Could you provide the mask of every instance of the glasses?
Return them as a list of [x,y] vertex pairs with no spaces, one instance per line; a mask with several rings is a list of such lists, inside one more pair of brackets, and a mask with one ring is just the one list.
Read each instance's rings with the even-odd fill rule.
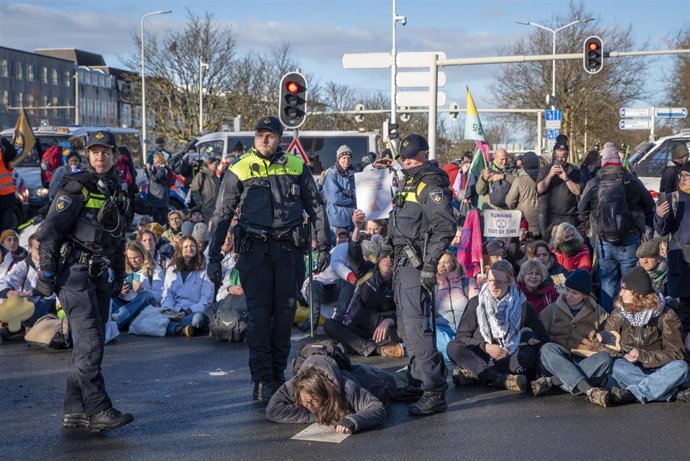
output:
[[313,406],[317,407],[321,405],[321,400],[317,398],[312,397],[311,399],[305,400],[304,398],[300,398],[301,402],[305,407],[309,406]]
[[678,176],[680,180],[690,180],[690,174],[686,174],[682,173],[678,175]]

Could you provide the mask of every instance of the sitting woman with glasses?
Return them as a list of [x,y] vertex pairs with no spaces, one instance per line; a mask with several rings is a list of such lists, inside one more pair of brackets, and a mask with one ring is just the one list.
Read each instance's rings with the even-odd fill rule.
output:
[[453,372],[453,381],[457,385],[480,383],[498,388],[524,392],[528,389],[529,379],[534,376],[537,363],[537,352],[541,344],[548,342],[548,335],[525,296],[516,286],[512,264],[503,260],[492,263],[488,273],[487,282],[481,287],[479,295],[470,300],[461,320],[455,339],[447,345],[447,355],[460,367]]

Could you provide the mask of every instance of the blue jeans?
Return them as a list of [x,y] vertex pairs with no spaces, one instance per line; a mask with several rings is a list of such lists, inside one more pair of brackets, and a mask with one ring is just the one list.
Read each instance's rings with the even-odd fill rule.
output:
[[126,327],[142,310],[148,306],[156,303],[156,297],[148,290],[143,290],[133,299],[126,303],[117,298],[113,299],[111,303],[112,317],[116,322],[119,329],[121,329]]
[[190,325],[196,330],[204,330],[208,329],[210,321],[209,317],[205,313],[201,312],[197,312],[186,316],[179,320],[171,320],[166,330],[166,335],[174,335],[177,333],[175,331],[178,326],[182,328]]
[[683,360],[676,360],[656,369],[645,369],[636,364],[630,362],[624,358],[617,358],[613,364],[611,377],[620,387],[625,388],[632,392],[641,403],[656,401],[669,401],[679,386],[685,383],[688,377],[688,364]]
[[38,318],[43,316],[54,310],[56,304],[55,299],[37,298],[31,297],[30,301],[34,302],[35,310],[33,315],[27,320],[23,322],[23,325],[27,327],[32,327]]
[[587,381],[590,385],[597,385],[604,381],[608,376],[611,366],[611,356],[606,352],[599,352],[586,358],[571,355],[555,343],[551,342],[546,344],[541,348],[539,353],[540,363],[540,368],[544,376],[556,376],[562,383],[560,387],[565,391],[574,394],[580,394],[581,392],[577,387],[583,380]]
[[620,283],[622,276],[637,265],[638,259],[636,255],[637,248],[640,246],[640,238],[636,236],[632,236],[624,241],[622,245],[614,245],[601,239],[598,240],[597,248],[599,264],[601,287],[601,305],[609,314],[612,310],[613,300],[618,293],[620,288]]
[[446,325],[437,325],[437,329],[436,342],[437,349],[443,356],[445,362],[450,362],[451,360],[447,353],[447,347],[450,342],[455,338],[456,333],[450,326]]

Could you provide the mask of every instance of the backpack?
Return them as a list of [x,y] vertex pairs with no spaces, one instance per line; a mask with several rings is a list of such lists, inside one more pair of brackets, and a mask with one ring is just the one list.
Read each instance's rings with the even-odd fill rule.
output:
[[243,342],[245,338],[247,325],[248,313],[245,297],[230,295],[216,304],[209,327],[211,336],[220,341],[227,342]]
[[341,370],[352,370],[352,364],[350,358],[343,345],[330,339],[326,339],[307,344],[301,347],[297,357],[293,361],[292,368],[293,376],[297,374],[302,365],[307,358],[313,355],[322,355],[333,358]]
[[625,188],[624,174],[620,174],[613,179],[602,179],[599,184],[598,195],[598,203],[597,228],[598,235],[605,241],[615,245],[621,245],[629,231],[631,219]]
[[37,319],[33,326],[27,330],[25,337],[25,341],[31,346],[50,349],[67,349],[72,347],[72,342],[67,318],[59,319],[53,314],[47,314]]

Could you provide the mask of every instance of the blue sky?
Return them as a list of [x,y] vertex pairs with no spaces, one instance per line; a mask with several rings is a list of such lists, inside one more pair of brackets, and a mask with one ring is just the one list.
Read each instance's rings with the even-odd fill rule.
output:
[[[106,2],[92,0],[32,1],[0,0],[0,16],[3,20],[0,45],[25,50],[51,47],[78,48],[104,55],[109,65],[122,67],[119,58],[137,51],[130,36],[138,30],[141,14],[158,9],[173,9],[173,14],[150,17],[146,23],[147,30],[161,31],[182,27],[188,9],[197,14],[212,11],[218,21],[231,25],[236,35],[239,52],[264,52],[282,42],[289,42],[295,58],[301,62],[303,70],[322,81],[345,83],[363,91],[389,91],[389,70],[343,70],[341,62],[343,52],[388,52],[391,47],[391,0],[296,0],[292,1],[262,0],[191,1],[187,0],[113,0]],[[569,4],[562,0],[397,0],[398,14],[407,16],[407,26],[398,26],[398,51],[444,51],[449,58],[497,55],[497,50],[532,32],[533,28],[516,24],[516,20],[537,22],[550,26],[559,26],[549,22],[552,15],[566,12]],[[667,36],[690,25],[690,0],[665,0],[658,2],[647,0],[584,0],[585,9],[595,17],[594,27],[633,26],[639,44],[648,43],[649,49],[667,49]],[[465,103],[464,86],[469,84],[479,108],[489,106],[488,86],[498,69],[494,66],[474,66],[447,71],[449,83],[445,89],[449,102]],[[656,67],[650,78],[652,88],[660,88],[664,73],[669,67],[667,58],[655,58]],[[559,44],[559,50],[565,50],[565,44]]]

